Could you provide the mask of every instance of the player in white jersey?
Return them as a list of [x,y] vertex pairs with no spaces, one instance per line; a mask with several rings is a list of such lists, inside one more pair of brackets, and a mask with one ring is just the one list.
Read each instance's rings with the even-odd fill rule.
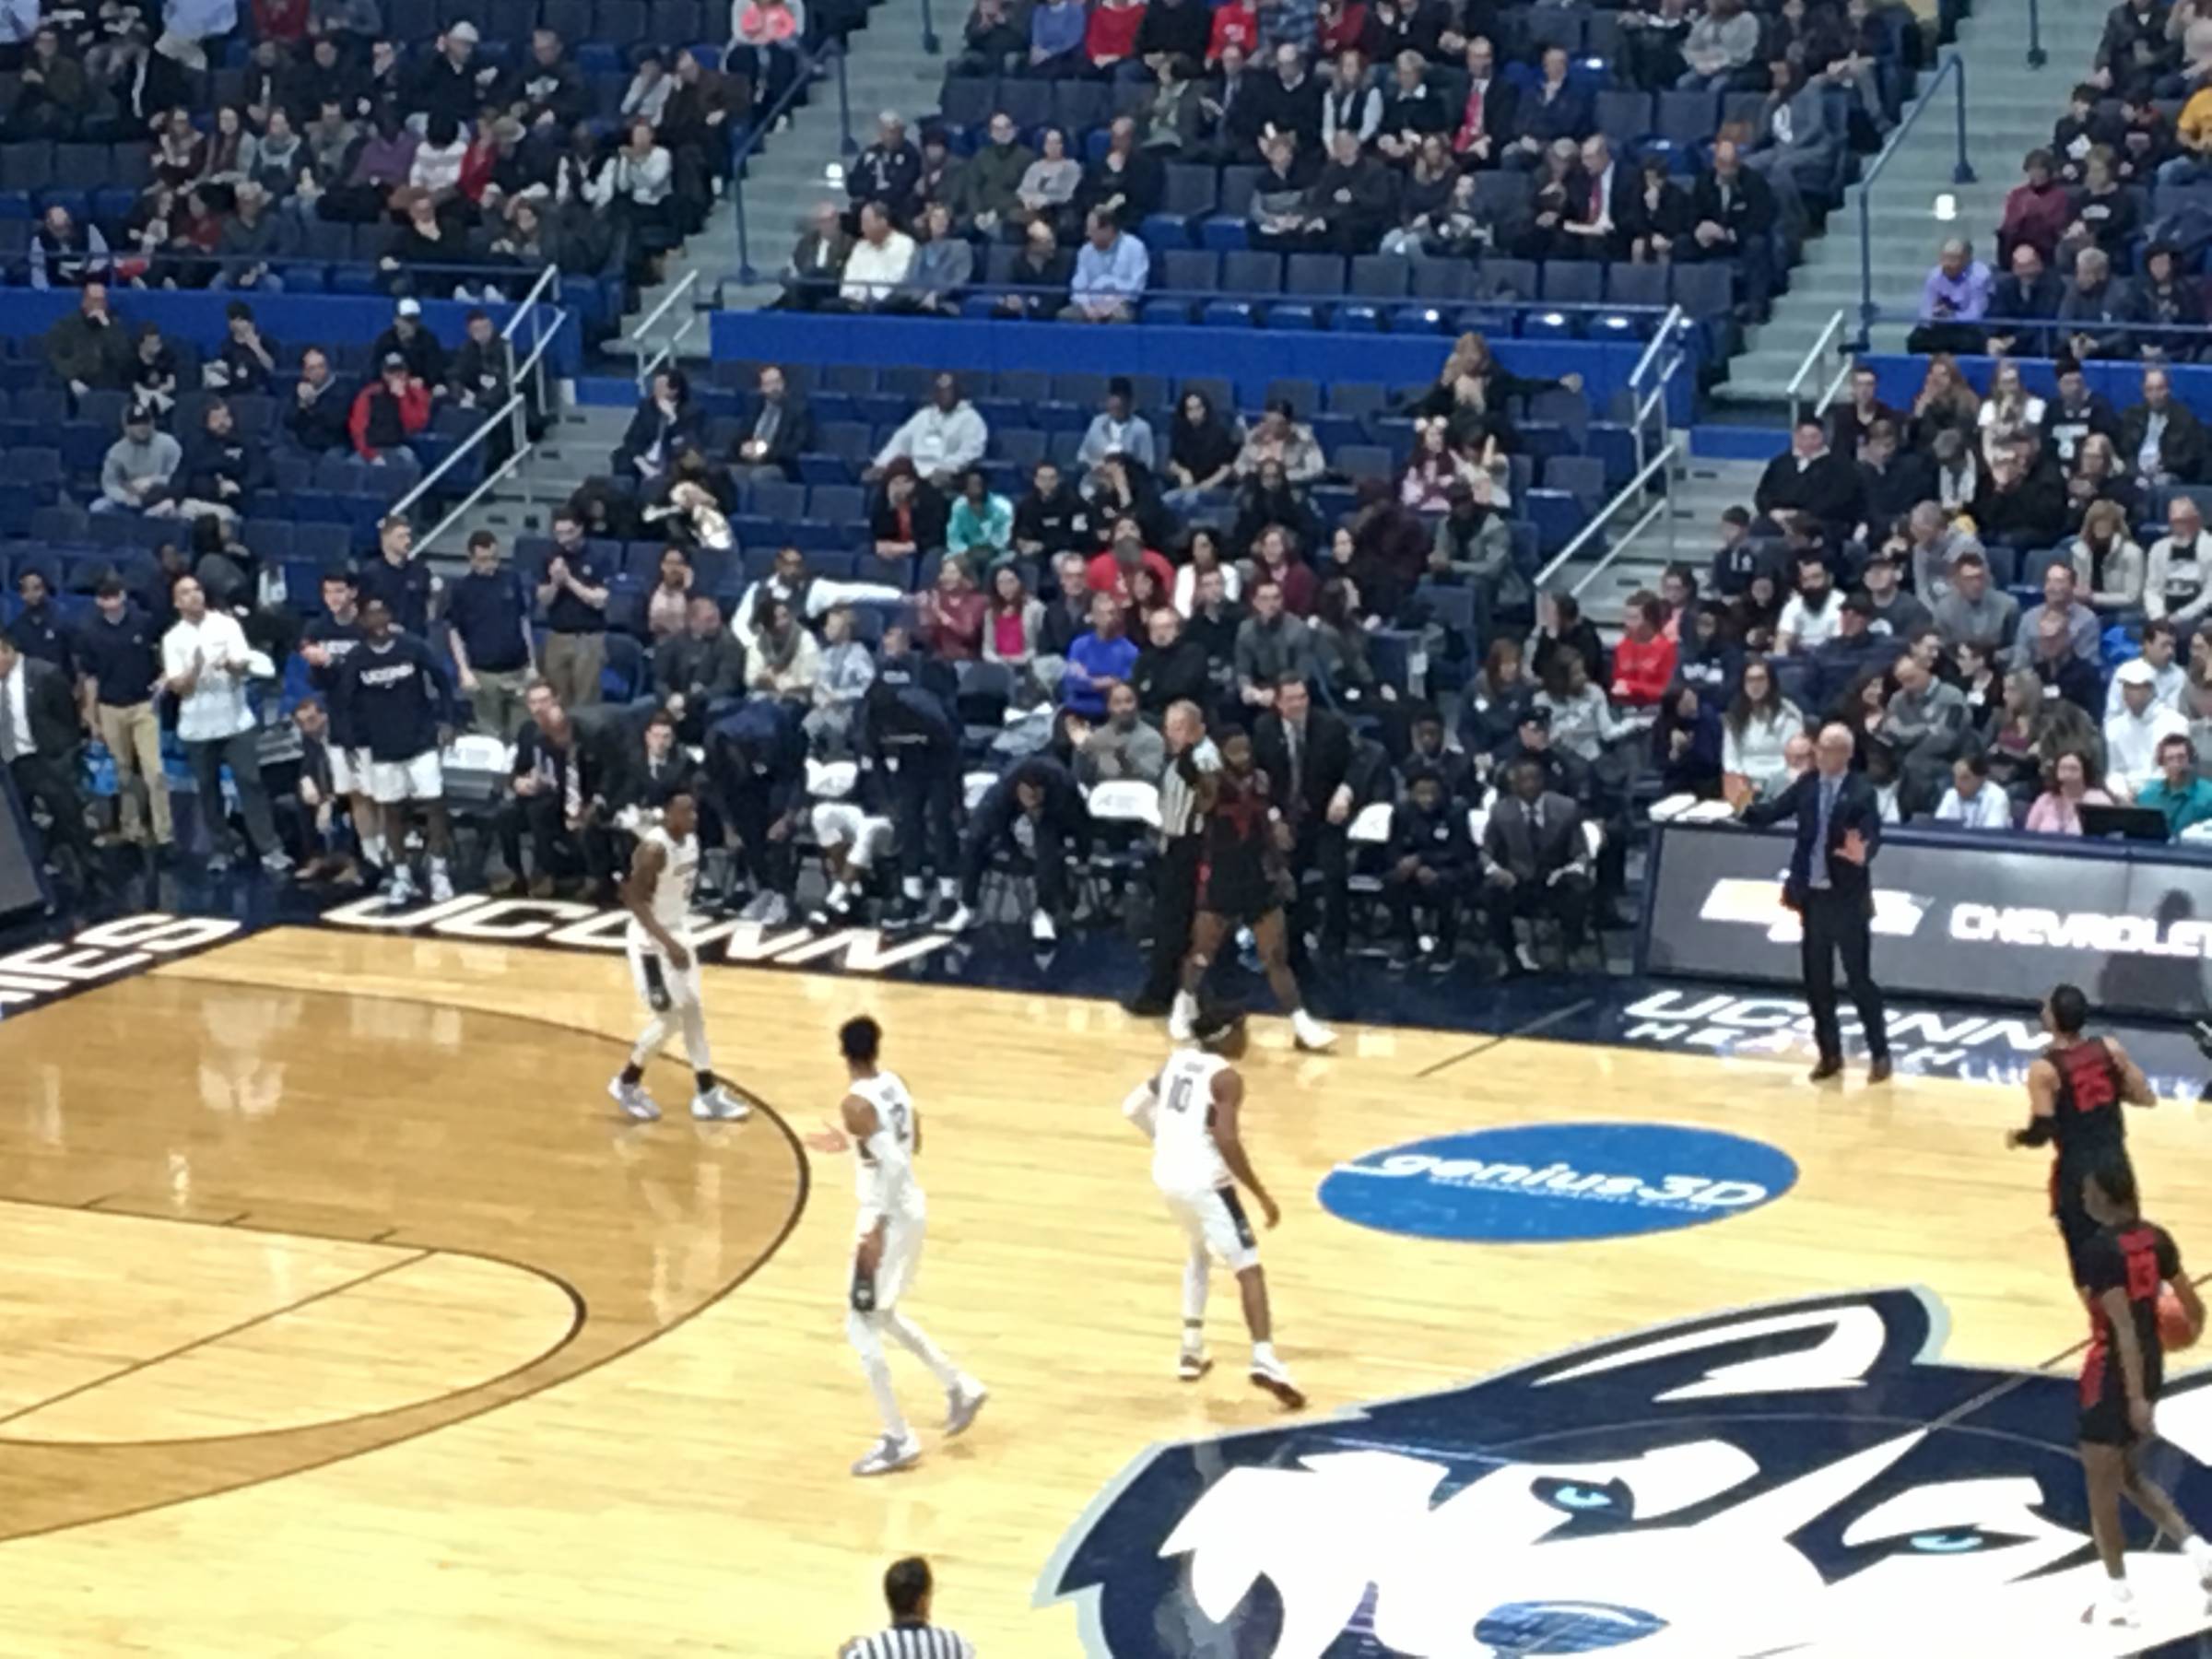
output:
[[701,1120],[735,1120],[747,1117],[751,1110],[716,1080],[706,1034],[696,952],[688,935],[688,918],[700,867],[696,799],[688,790],[677,790],[666,799],[660,823],[641,833],[622,896],[630,916],[626,950],[637,989],[653,1018],[632,1048],[629,1065],[608,1086],[608,1092],[630,1118],[652,1122],[662,1114],[641,1084],[644,1065],[658,1053],[673,1030],[680,1027],[696,1081],[692,1114]]
[[1124,1114],[1153,1140],[1153,1179],[1190,1241],[1183,1279],[1183,1333],[1177,1375],[1194,1382],[1212,1367],[1204,1347],[1204,1322],[1212,1263],[1218,1262],[1236,1277],[1253,1344],[1249,1380],[1294,1410],[1306,1403],[1272,1346],[1271,1311],[1256,1241],[1236,1193],[1239,1182],[1257,1199],[1267,1229],[1279,1223],[1279,1208],[1260,1182],[1241,1142],[1238,1124],[1244,1085],[1232,1062],[1243,1053],[1245,1033],[1241,1018],[1199,1033],[1196,1046],[1177,1049],[1155,1077],[1131,1092],[1124,1103]]
[[840,1029],[840,1044],[851,1079],[841,1107],[842,1130],[828,1126],[806,1140],[823,1152],[854,1151],[859,1209],[847,1331],[864,1368],[885,1429],[882,1440],[852,1467],[854,1476],[877,1476],[909,1466],[920,1458],[921,1445],[900,1407],[882,1340],[888,1335],[922,1360],[947,1393],[945,1435],[955,1437],[970,1427],[989,1394],[982,1383],[958,1368],[899,1308],[899,1300],[912,1285],[923,1244],[926,1207],[912,1165],[921,1139],[917,1114],[902,1079],[878,1066],[881,1030],[873,1018],[860,1016]]

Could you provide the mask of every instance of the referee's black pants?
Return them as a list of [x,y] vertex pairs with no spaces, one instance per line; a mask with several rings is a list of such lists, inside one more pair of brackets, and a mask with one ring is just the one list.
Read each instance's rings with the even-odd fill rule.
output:
[[1151,914],[1152,935],[1147,979],[1137,999],[1144,1004],[1170,1004],[1180,986],[1180,970],[1189,947],[1204,838],[1194,833],[1171,839],[1152,865]]
[[1846,897],[1832,888],[1806,888],[1803,898],[1801,960],[1806,997],[1812,1017],[1818,1056],[1823,1062],[1841,1060],[1841,1047],[1837,1018],[1836,957],[1841,958],[1843,975],[1863,1027],[1870,1060],[1888,1058],[1885,1005],[1871,972],[1870,921],[1864,899]]

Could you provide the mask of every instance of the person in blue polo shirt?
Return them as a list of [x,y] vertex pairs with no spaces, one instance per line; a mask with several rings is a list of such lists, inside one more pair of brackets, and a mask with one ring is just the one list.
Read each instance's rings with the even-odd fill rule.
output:
[[535,648],[530,621],[530,600],[519,574],[501,560],[498,540],[490,532],[478,530],[468,538],[468,571],[449,589],[445,618],[450,628],[451,646],[460,692],[468,699],[477,728],[512,742],[524,717],[524,693],[535,675]]
[[394,626],[418,639],[426,635],[432,601],[443,585],[431,572],[426,561],[413,558],[412,528],[406,520],[393,515],[379,524],[379,556],[361,569],[357,582],[362,604],[380,599],[386,606]]
[[549,633],[544,653],[543,672],[563,707],[572,712],[601,701],[601,674],[606,663],[606,608],[610,594],[606,576],[594,559],[580,518],[565,509],[552,520],[554,548],[547,556],[537,583],[536,597],[544,608]]
[[38,569],[24,569],[17,578],[20,609],[5,632],[23,655],[52,664],[73,681],[77,673],[74,632],[53,602],[49,579]]
[[2167,820],[2169,838],[2177,839],[2192,826],[2212,820],[2212,782],[2197,775],[2193,741],[2186,735],[2177,734],[2163,738],[2155,753],[2160,775],[2136,793],[2135,805],[2160,811]]
[[393,856],[383,895],[394,909],[414,902],[418,890],[404,853],[408,805],[419,805],[425,816],[429,894],[441,903],[453,895],[449,867],[452,836],[439,753],[451,736],[446,719],[453,691],[443,668],[421,639],[396,630],[389,609],[382,599],[370,599],[361,611],[362,642],[344,659],[334,702],[345,707],[357,778],[365,776]]
[[161,676],[159,636],[152,618],[130,599],[123,580],[112,573],[102,578],[95,595],[96,617],[77,636],[77,658],[87,720],[112,757],[120,802],[122,838],[135,845],[147,846],[146,819],[150,812],[153,851],[163,856],[173,847],[173,827],[171,802],[160,754],[160,729],[153,701]]

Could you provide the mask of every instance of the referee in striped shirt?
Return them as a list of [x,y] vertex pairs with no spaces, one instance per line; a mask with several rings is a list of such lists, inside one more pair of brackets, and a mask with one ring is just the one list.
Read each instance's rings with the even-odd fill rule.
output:
[[975,1649],[965,1638],[952,1631],[935,1627],[928,1621],[934,1583],[928,1563],[918,1556],[895,1561],[886,1571],[883,1587],[892,1621],[888,1628],[870,1636],[853,1638],[840,1652],[839,1659],[975,1659]]
[[1160,848],[1153,865],[1152,939],[1146,983],[1125,1006],[1132,1014],[1156,1016],[1168,1014],[1180,983],[1180,971],[1194,919],[1204,830],[1194,787],[1200,772],[1220,770],[1219,754],[1206,735],[1204,717],[1196,703],[1179,700],[1167,709],[1162,724],[1169,759],[1159,786]]

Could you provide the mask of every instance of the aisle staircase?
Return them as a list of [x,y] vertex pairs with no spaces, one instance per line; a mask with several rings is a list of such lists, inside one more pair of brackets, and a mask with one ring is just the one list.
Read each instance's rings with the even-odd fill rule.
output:
[[[1956,182],[1957,128],[1952,86],[1947,83],[1900,138],[1874,184],[1868,215],[1874,299],[1883,310],[1911,312],[1943,240],[1968,237],[1977,257],[1994,261],[1994,234],[2006,192],[2019,181],[2024,155],[2047,143],[2072,86],[2089,70],[2106,11],[2100,6],[2042,4],[2040,29],[2049,62],[2041,70],[2027,65],[2029,0],[1978,0],[1974,15],[1960,25],[1953,53],[1963,66],[1971,183]],[[1853,185],[1824,234],[1811,241],[1769,324],[1748,330],[1749,349],[1733,360],[1728,380],[1714,394],[1724,405],[1776,406],[1837,311],[1855,333],[1862,299],[1861,183]],[[1880,349],[1900,350],[1909,324],[1877,328],[1874,342]]]

